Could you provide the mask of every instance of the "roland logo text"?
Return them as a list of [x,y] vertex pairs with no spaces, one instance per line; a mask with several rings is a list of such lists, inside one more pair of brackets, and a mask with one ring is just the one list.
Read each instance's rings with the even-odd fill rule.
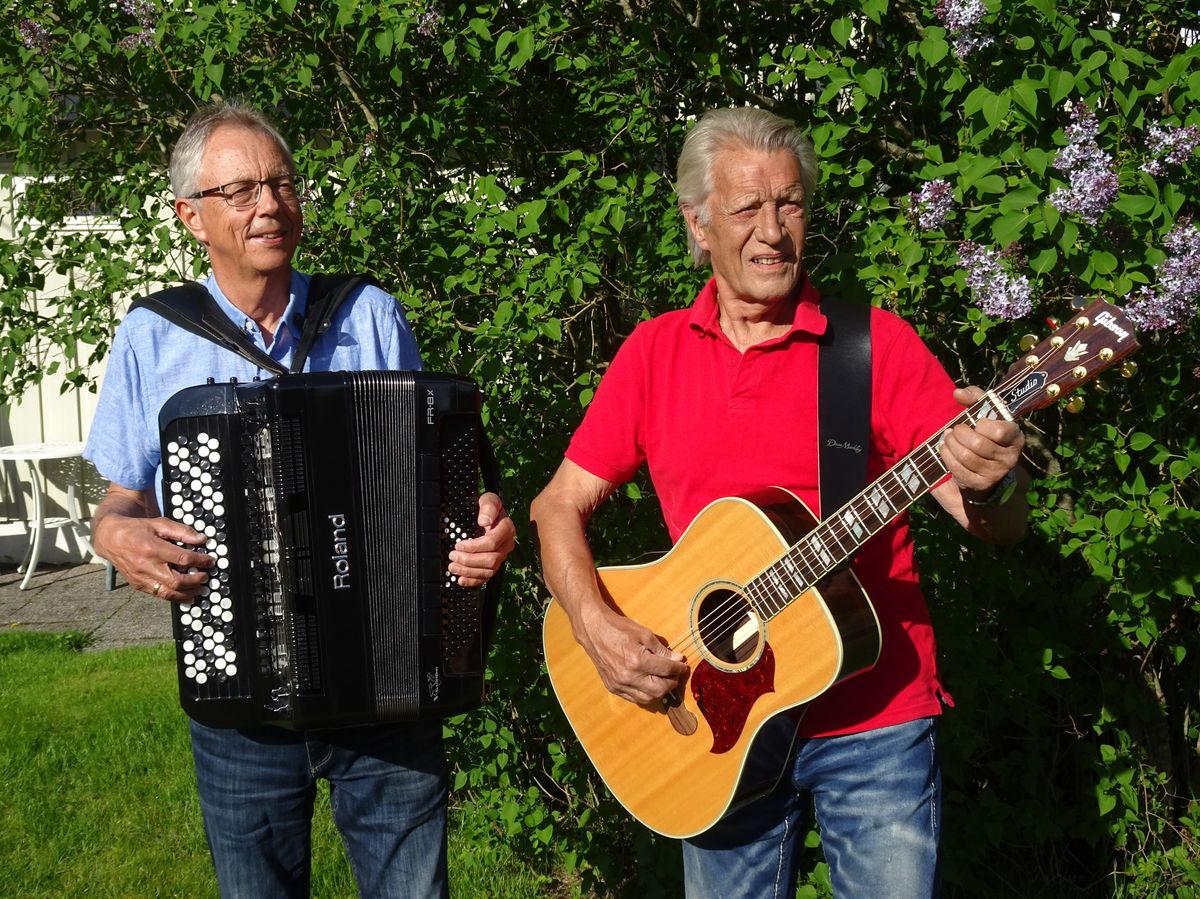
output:
[[333,586],[334,590],[350,588],[349,578],[350,568],[346,521],[344,514],[335,514],[327,516],[332,528],[332,549],[331,560],[333,564]]

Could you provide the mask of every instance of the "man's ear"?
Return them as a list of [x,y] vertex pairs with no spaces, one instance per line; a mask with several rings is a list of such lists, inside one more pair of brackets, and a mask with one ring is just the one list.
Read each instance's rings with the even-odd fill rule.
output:
[[681,206],[681,211],[692,235],[697,244],[705,251],[709,251],[705,236],[704,226],[701,224],[699,215],[695,208],[691,206]]
[[204,226],[200,216],[198,201],[181,198],[176,198],[174,205],[176,215],[196,239],[202,244],[206,244],[206,239]]

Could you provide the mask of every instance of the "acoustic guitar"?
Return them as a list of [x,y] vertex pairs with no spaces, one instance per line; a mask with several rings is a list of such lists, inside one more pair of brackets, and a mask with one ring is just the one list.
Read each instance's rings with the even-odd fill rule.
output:
[[880,629],[872,604],[847,564],[856,550],[948,474],[937,449],[943,430],[985,418],[1011,419],[1047,406],[1138,348],[1132,326],[1118,308],[1098,300],[1051,334],[1010,369],[1002,381],[832,515],[819,522],[792,492],[770,487],[757,496],[718,499],[703,509],[668,553],[650,564],[598,568],[599,590],[614,609],[650,628],[664,643],[684,655],[689,666],[687,681],[659,702],[641,705],[617,698],[605,688],[590,658],[574,639],[567,614],[555,600],[547,608],[543,631],[545,658],[554,690],[578,739],[608,788],[634,817],[653,830],[673,838],[701,834],[735,805],[774,786],[783,769],[752,779],[746,770],[747,752],[755,736],[779,714],[800,709],[834,685],[873,666],[881,649]]

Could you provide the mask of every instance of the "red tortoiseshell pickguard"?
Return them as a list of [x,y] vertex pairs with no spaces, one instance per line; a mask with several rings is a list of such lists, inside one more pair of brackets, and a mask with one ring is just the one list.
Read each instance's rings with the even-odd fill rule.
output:
[[701,713],[713,731],[713,745],[710,751],[716,754],[727,752],[735,745],[740,737],[752,707],[759,697],[774,691],[774,662],[773,651],[768,643],[760,659],[749,669],[735,673],[719,669],[704,660],[697,665],[690,678],[691,690]]

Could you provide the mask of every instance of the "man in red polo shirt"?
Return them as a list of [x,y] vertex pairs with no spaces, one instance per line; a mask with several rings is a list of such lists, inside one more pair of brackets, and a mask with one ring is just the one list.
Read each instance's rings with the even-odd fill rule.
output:
[[[601,598],[586,537],[587,520],[602,501],[646,462],[673,542],[707,504],[724,496],[749,496],[767,486],[784,486],[820,515],[816,392],[818,343],[827,325],[803,266],[806,212],[818,178],[811,144],[793,124],[759,109],[741,108],[709,111],[690,132],[680,156],[677,189],[696,264],[711,264],[713,276],[689,309],[671,312],[639,325],[617,353],[554,477],[532,505],[548,588],[569,616],[572,630],[609,691],[636,704],[657,701],[687,678],[685,659],[639,623],[618,613]],[[937,892],[940,785],[935,726],[943,695],[937,675],[933,632],[915,569],[907,516],[902,515],[864,544],[852,564],[879,616],[883,651],[874,669],[836,685],[806,708],[786,774],[776,789],[683,844],[688,897],[795,896],[805,795],[811,796],[835,893],[847,897],[924,897]],[[876,478],[941,429],[982,393],[976,388],[958,389],[909,325],[889,312],[870,310],[872,366],[868,480]],[[1027,475],[1017,466],[1024,440],[1014,422],[983,420],[946,431],[938,450],[950,475],[930,492],[968,532],[991,542],[1013,542],[1025,532]],[[763,728],[752,755],[771,739],[790,741],[790,727]]]

